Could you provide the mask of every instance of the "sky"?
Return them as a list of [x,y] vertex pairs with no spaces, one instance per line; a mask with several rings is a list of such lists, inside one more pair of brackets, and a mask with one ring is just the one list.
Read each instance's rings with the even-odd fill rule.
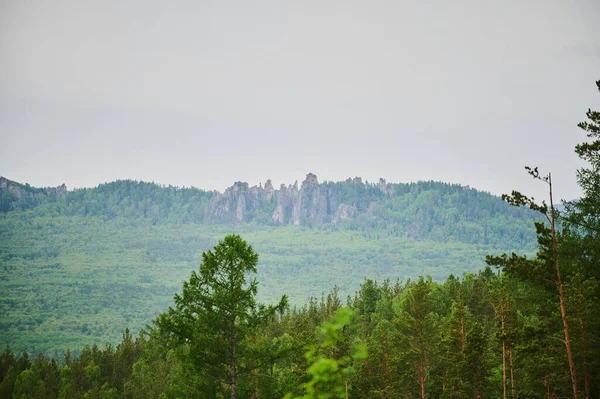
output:
[[432,180],[463,184],[499,195],[517,189],[542,199],[546,194],[544,183],[533,181],[522,168],[527,164],[552,173],[556,198],[573,199],[581,195],[574,174],[583,165],[572,149],[587,137],[577,126],[588,108],[600,109],[600,96],[594,82],[600,79],[600,4],[597,0],[454,0],[405,1],[307,0],[160,1],[152,0],[0,0],[0,176],[36,186],[90,187],[122,178],[221,190],[239,180],[254,185],[271,179],[276,186],[302,180],[309,171],[321,180],[335,181],[357,176],[375,183],[381,176],[389,182]]

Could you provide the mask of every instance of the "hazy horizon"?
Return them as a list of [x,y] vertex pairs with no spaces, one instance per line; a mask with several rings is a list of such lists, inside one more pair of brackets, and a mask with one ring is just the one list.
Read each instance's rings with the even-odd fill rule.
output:
[[[119,179],[96,183],[98,184],[79,187],[71,187],[64,183],[52,186],[44,185],[34,185],[28,182],[22,181],[17,181],[1,174],[0,176],[12,181],[22,184],[28,184],[33,187],[38,188],[54,188],[65,184],[68,191],[72,191],[80,189],[93,188],[103,184],[109,184],[113,182],[127,180],[156,184],[160,186],[167,187],[171,186],[179,188],[194,188],[201,189],[205,191],[215,191],[221,194],[227,189],[232,187],[236,183],[247,183],[249,188],[256,186],[264,186],[267,180],[270,180],[275,190],[279,190],[282,184],[288,187],[297,184],[299,189],[306,178],[306,174],[302,179],[298,179],[288,182],[277,182],[267,178],[263,181],[252,182],[242,181],[235,181],[231,183],[223,188],[209,188],[193,185],[177,185],[150,180],[126,179]],[[392,181],[381,177],[389,184],[415,184],[421,182],[426,182],[430,181],[444,183],[460,185],[468,188],[498,196],[509,193],[495,193],[472,186],[468,184],[464,184],[460,182],[456,182],[435,180]],[[361,178],[363,183],[374,184],[379,184],[379,179],[373,180],[365,179],[360,176],[347,177],[346,179],[333,180],[327,179],[322,179],[315,173],[319,183],[334,182],[344,181],[348,179]],[[572,198],[560,198],[559,201],[563,199],[569,201],[579,198],[577,196]],[[542,200],[546,197],[541,197],[538,199]]]
[[339,1],[290,3],[267,0],[254,2],[228,1],[218,3],[137,1],[81,2],[70,0],[20,2],[7,0],[0,3],[0,176],[35,186],[91,187],[122,178],[222,191],[237,180],[257,185],[271,179],[275,187],[302,181],[308,172],[316,173],[320,181],[337,181],[356,176],[375,183],[381,176],[390,182],[439,181],[461,184],[498,195],[515,189],[543,198],[547,187],[530,179],[523,168],[527,164],[553,174],[557,198],[572,199],[580,196],[574,173],[582,165],[572,148],[586,137],[576,124],[584,119],[587,108],[600,109],[600,99],[594,83],[600,76],[600,3],[590,0],[563,1],[495,2],[461,0],[450,4],[442,2]]

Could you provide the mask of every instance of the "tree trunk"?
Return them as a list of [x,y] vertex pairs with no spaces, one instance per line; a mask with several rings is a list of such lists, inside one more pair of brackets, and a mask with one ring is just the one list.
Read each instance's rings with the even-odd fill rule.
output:
[[259,398],[259,394],[258,377],[258,369],[255,368],[253,371],[255,376],[255,390],[252,396],[253,398],[257,399]]
[[501,322],[502,342],[502,357],[503,379],[503,399],[507,399],[507,386],[506,365],[506,351],[504,339],[505,325],[504,321],[504,317],[502,314],[501,318]]
[[[572,384],[573,395],[574,399],[578,399],[576,367],[573,358],[571,347],[566,311],[565,306],[563,287],[561,280],[557,254],[555,250],[556,274],[557,272],[556,284],[558,288],[559,296],[559,307],[563,324],[564,338],[564,342],[566,350]],[[555,237],[553,237],[553,241],[555,242]]]
[[511,347],[509,350],[510,373],[511,385],[511,398],[513,399],[516,397],[516,393],[514,377],[514,369],[513,354],[513,350]]
[[348,386],[348,378],[346,378],[345,381],[345,395],[346,399],[350,398],[349,397]]
[[546,389],[546,393],[547,399],[551,399],[550,386],[550,384],[548,380],[548,377],[544,377],[543,380],[543,384]]
[[231,349],[230,347],[231,353],[230,371],[231,377],[231,399],[237,399],[236,388],[237,381],[236,358],[236,347],[235,324],[235,320],[232,327],[232,332],[230,341]]
[[555,226],[555,213],[553,203],[553,197],[551,175],[548,175],[548,180],[550,195],[551,217],[551,226],[553,249],[556,274],[556,283],[559,295],[559,307],[563,325],[564,337],[564,341],[566,349],[570,373],[572,385],[573,395],[574,399],[578,399],[576,367],[573,358],[571,347],[564,296],[563,287],[561,279],[559,262],[558,249]]

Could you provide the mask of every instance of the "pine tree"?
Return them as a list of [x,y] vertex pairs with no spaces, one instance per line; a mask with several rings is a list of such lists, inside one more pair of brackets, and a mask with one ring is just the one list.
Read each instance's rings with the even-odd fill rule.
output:
[[394,310],[397,316],[395,320],[400,336],[400,345],[406,374],[403,379],[412,386],[416,381],[419,387],[410,393],[424,399],[427,395],[427,386],[433,370],[437,367],[437,359],[439,348],[439,332],[440,324],[432,289],[434,283],[428,278],[419,277],[419,280],[406,288],[394,304]]
[[[237,399],[238,379],[253,369],[251,362],[253,354],[247,339],[259,326],[286,308],[288,300],[284,295],[276,306],[257,305],[255,300],[258,284],[255,279],[247,283],[247,274],[256,272],[258,256],[248,244],[238,235],[228,235],[211,251],[203,253],[199,272],[193,272],[189,281],[184,282],[182,294],[175,296],[175,307],[157,318],[156,324],[160,330],[177,344],[189,346],[188,358],[195,368],[217,385],[227,384],[232,399]],[[240,358],[246,362],[246,370],[240,368]]]

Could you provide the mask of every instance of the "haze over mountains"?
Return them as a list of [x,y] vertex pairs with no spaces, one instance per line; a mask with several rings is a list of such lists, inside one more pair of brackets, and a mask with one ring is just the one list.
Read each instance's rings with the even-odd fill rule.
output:
[[534,214],[528,210],[511,207],[496,196],[465,186],[437,182],[389,183],[382,179],[374,184],[354,178],[339,182],[319,182],[316,175],[309,173],[303,182],[275,188],[270,181],[251,187],[246,183],[236,182],[222,193],[194,188],[181,188],[127,180],[102,184],[96,187],[69,191],[66,186],[39,189],[0,177],[0,301],[3,319],[0,325],[0,340],[16,350],[57,351],[90,343],[117,342],[125,325],[136,332],[172,303],[173,295],[200,263],[202,252],[211,248],[227,233],[240,233],[260,255],[257,279],[260,283],[259,298],[270,302],[286,293],[293,304],[302,305],[312,296],[329,292],[336,283],[342,298],[354,293],[364,278],[402,280],[426,274],[440,280],[483,268],[485,254],[506,252],[534,253],[535,247]]

